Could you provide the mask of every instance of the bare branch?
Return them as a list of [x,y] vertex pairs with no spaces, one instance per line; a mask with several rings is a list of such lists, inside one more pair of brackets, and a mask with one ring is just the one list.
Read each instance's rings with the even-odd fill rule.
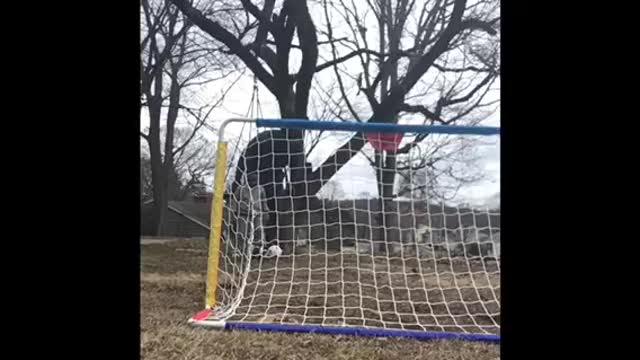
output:
[[374,51],[367,49],[360,49],[338,58],[334,58],[334,59],[316,67],[316,72],[319,72],[329,67],[339,64],[348,60],[363,53],[371,53],[375,55],[378,55],[378,53]]
[[270,20],[271,15],[274,9],[275,0],[265,0],[263,11],[261,12],[262,18],[260,18],[260,25],[259,25],[254,43],[255,48],[261,49],[263,43],[266,39],[268,30],[272,24]]
[[[337,54],[335,43],[331,42],[331,47],[332,53],[334,60],[332,63],[330,60],[331,65],[328,66],[334,66],[334,72],[336,75],[341,93],[344,100],[348,108],[352,115],[357,121],[361,121],[357,113],[354,109],[351,103],[346,94],[342,78],[339,73],[337,65],[339,63],[336,58]],[[332,33],[333,34],[330,17],[328,12],[328,8],[325,0],[324,5],[325,20],[327,21],[328,27],[327,35],[330,41],[333,37]],[[321,71],[316,68],[316,72]],[[354,56],[358,54],[352,55]]]
[[424,106],[420,105],[412,105],[404,103],[399,108],[400,111],[408,112],[413,113],[419,113],[425,116],[425,118],[444,124],[448,123],[440,117],[440,116],[428,109]]
[[[317,45],[327,45],[333,43],[339,43],[344,42],[348,40],[348,38],[344,37],[336,39],[324,41],[318,41]],[[299,44],[291,44],[290,47],[295,49],[299,49],[301,48]],[[265,43],[268,44],[272,45],[276,45],[276,42],[275,42],[271,40],[265,40]]]
[[495,78],[495,74],[494,73],[490,73],[478,84],[466,95],[462,97],[454,99],[446,100],[443,102],[443,106],[453,105],[454,104],[468,101],[475,93],[481,89],[486,85],[493,79]]
[[440,65],[434,62],[433,67],[442,72],[465,72],[469,71],[480,72],[489,72],[494,70],[490,68],[479,68],[474,66],[470,66],[462,68],[448,68]]
[[[413,61],[409,69],[401,81],[396,86],[392,87],[388,95],[374,110],[369,122],[376,123],[395,122],[397,113],[404,101],[406,95],[426,72],[430,69],[436,60],[450,48],[453,39],[464,29],[462,19],[466,6],[466,0],[453,0],[453,8],[450,16],[446,17],[444,11],[440,11],[441,15],[440,21],[443,25],[443,30],[438,34],[437,39],[427,52]],[[362,134],[358,134],[336,151],[333,155],[326,159],[323,165],[313,174],[321,179],[320,183],[330,178],[364,146],[365,142],[362,138]],[[434,113],[439,117],[440,105]],[[315,189],[316,184],[311,184],[312,193]],[[464,26],[470,26],[475,24],[467,22]]]
[[216,39],[222,42],[247,65],[263,84],[273,93],[277,94],[277,85],[273,76],[264,69],[255,56],[232,34],[219,24],[206,18],[200,11],[196,9],[186,0],[170,0],[177,7],[195,24],[204,31]]
[[[251,0],[240,0],[243,5],[245,10],[247,11],[262,23],[270,23],[269,16],[264,13],[254,4],[253,4]],[[274,0],[267,0],[265,3],[265,9],[267,9],[268,4],[271,3],[272,8]]]
[[500,20],[497,18],[489,22],[484,21],[477,19],[467,19],[461,22],[461,29],[463,30],[467,29],[472,30],[481,30],[491,35],[496,35],[497,31],[493,28],[493,24]]

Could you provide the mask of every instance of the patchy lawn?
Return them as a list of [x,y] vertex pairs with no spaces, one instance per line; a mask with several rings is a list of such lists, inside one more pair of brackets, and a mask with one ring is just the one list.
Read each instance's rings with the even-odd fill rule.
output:
[[421,358],[436,359],[499,359],[500,354],[499,345],[470,342],[448,341],[433,341],[423,342],[411,340],[362,338],[343,336],[311,335],[298,335],[274,333],[236,332],[221,332],[190,327],[186,322],[189,317],[203,308],[206,266],[206,241],[179,241],[165,244],[142,245],[141,274],[141,329],[142,333],[141,354],[144,359],[237,359],[241,360],[270,359],[413,359]]

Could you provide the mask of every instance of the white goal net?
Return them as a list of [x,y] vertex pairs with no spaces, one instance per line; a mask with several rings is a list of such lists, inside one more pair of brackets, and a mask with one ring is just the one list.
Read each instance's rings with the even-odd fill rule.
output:
[[[242,135],[247,139],[230,158],[226,179],[219,252],[209,255],[218,259],[215,283],[215,310],[207,320],[220,322],[415,331],[445,333],[500,335],[500,209],[496,208],[452,205],[443,200],[443,189],[453,185],[454,179],[445,179],[446,174],[460,170],[455,157],[470,146],[469,138],[488,138],[479,136],[429,133],[418,131],[397,136],[363,135],[358,131],[307,130],[302,134],[286,128],[263,129],[250,122]],[[450,153],[440,145],[450,141]],[[228,132],[227,138],[239,137],[239,133]],[[437,156],[444,156],[441,164],[435,161]],[[428,150],[438,145],[438,152]]]

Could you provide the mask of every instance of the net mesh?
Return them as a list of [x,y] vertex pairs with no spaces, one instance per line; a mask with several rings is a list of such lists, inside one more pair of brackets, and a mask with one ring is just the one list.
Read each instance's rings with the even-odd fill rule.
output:
[[[422,134],[405,134],[402,142],[384,148],[389,152],[376,151],[363,137],[364,147],[351,140],[355,133],[306,131],[304,145],[296,145],[289,130],[261,131],[252,124],[250,133],[252,137],[245,149],[232,163],[224,207],[223,233],[217,308],[211,319],[241,322],[357,327],[479,334],[500,334],[500,209],[451,206],[430,197],[430,179],[422,174],[419,165],[425,162],[425,152],[412,145]],[[337,147],[356,155],[314,194],[320,164],[330,162]],[[403,187],[404,197],[394,196]]]

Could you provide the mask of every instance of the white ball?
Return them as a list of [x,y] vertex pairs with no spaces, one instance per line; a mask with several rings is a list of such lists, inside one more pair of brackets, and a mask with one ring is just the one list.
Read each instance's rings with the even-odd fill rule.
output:
[[266,253],[267,258],[268,257],[272,257],[275,256],[277,257],[281,255],[282,255],[282,249],[277,245],[273,245],[269,247]]

